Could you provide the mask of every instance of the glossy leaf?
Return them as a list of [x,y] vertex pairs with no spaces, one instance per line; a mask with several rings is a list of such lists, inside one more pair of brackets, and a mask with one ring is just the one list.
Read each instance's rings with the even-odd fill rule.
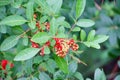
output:
[[83,30],[81,30],[80,37],[81,41],[84,41],[86,37],[86,32]]
[[41,7],[41,11],[46,14],[51,15],[53,13],[51,8],[47,3],[45,0],[35,0],[35,3],[39,5]]
[[26,35],[23,39],[23,45],[27,46],[28,44],[28,37]]
[[56,34],[58,26],[56,24],[56,19],[54,18],[53,17],[50,23],[50,33],[54,36]]
[[55,55],[54,57],[57,64],[61,71],[65,72],[63,73],[68,73],[68,66],[65,60],[64,59],[64,58],[59,57]]
[[0,23],[0,25],[5,25],[12,26],[21,25],[25,23],[26,22],[27,22],[22,16],[16,15],[10,15],[12,16],[5,17]]
[[119,69],[120,67],[120,61],[119,59],[118,63]]
[[41,49],[33,48],[27,48],[25,49],[20,52],[15,56],[14,61],[23,61],[31,58],[35,56],[40,50]]
[[28,20],[32,21],[33,19],[33,15],[34,11],[33,10],[33,6],[34,2],[33,1],[29,1],[27,4],[26,15]]
[[17,43],[20,37],[15,35],[13,36],[7,37],[2,43],[0,47],[1,52],[2,51],[5,51],[15,46]]
[[3,25],[1,26],[0,27],[0,32],[2,33],[6,33],[7,31],[7,27]]
[[102,69],[101,71],[98,67],[95,71],[94,78],[94,80],[106,80],[105,74],[104,73]]
[[93,41],[93,42],[100,43],[104,42],[105,41],[109,38],[109,36],[103,35],[99,35],[95,37]]
[[95,35],[95,30],[91,30],[88,35],[87,40],[88,41],[92,41],[94,39]]
[[64,21],[60,22],[57,24],[61,25],[66,28],[71,28],[70,24],[68,22]]
[[47,70],[51,73],[54,73],[55,72],[56,64],[54,60],[50,59],[47,61],[47,67],[46,65]]
[[81,27],[90,27],[94,25],[95,23],[95,22],[89,19],[79,19],[81,20],[77,20],[79,21],[75,24]]
[[76,27],[71,30],[75,32],[82,30],[78,27]]
[[77,0],[76,5],[76,18],[79,18],[83,12],[85,8],[86,2],[86,0]]
[[40,18],[40,23],[43,23],[47,20],[48,16],[44,16]]
[[31,29],[35,29],[36,25],[36,21],[32,21],[28,23],[28,24]]
[[47,42],[50,38],[50,37],[47,33],[43,32],[38,32],[40,33],[35,34],[32,38],[31,40],[37,43],[41,43],[39,44]]
[[48,46],[45,46],[44,51],[45,54],[50,54],[50,50]]
[[54,13],[58,13],[62,5],[63,0],[47,0],[47,2],[51,7]]
[[12,1],[10,0],[0,0],[0,6],[2,6],[10,4]]
[[78,72],[77,71],[74,75],[76,79],[77,78],[79,80],[84,80],[82,74]]
[[51,80],[49,76],[44,72],[40,72],[39,77],[40,80]]
[[88,47],[92,47],[98,49],[100,49],[100,45],[98,43],[90,42],[82,42]]
[[120,75],[117,75],[114,80],[120,80]]
[[75,73],[78,67],[77,62],[73,61],[69,64],[69,72],[71,73]]

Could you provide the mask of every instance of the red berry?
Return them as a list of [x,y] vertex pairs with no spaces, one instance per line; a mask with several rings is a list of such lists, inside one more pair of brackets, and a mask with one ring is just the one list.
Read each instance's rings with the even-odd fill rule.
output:
[[76,51],[77,49],[78,51],[79,45],[75,43],[74,43],[72,46],[72,50]]
[[37,18],[37,14],[35,14],[32,16],[36,19]]
[[48,41],[44,44],[47,46],[50,46],[50,41]]
[[9,62],[8,60],[2,60],[1,62],[2,70],[6,70],[6,67],[9,63],[10,68],[13,68],[14,66],[14,64]]
[[47,30],[49,31],[50,27],[50,23],[48,22],[45,23],[46,29]]
[[39,44],[35,43],[36,42],[31,41],[33,49],[34,48],[39,48]]
[[40,55],[43,56],[44,56],[44,48],[43,46],[40,52]]
[[70,39],[68,44],[71,46],[76,42],[72,39]]

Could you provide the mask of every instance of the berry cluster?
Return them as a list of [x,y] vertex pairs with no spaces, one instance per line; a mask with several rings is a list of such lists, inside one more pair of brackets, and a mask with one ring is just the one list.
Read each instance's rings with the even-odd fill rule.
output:
[[49,48],[50,44],[50,41],[48,41],[44,44],[46,45],[43,45],[42,49],[41,47],[40,55],[43,56],[44,56],[44,49],[47,45]]
[[[36,20],[36,18],[37,20],[37,15],[35,13],[33,16],[34,18],[36,21],[36,26],[42,33],[44,30],[43,31],[40,25],[39,21]],[[45,22],[44,24],[47,31],[49,31],[50,27],[50,23],[49,22]]]
[[13,66],[15,65],[7,60],[2,60],[1,63],[2,70],[6,70],[6,66],[9,65],[11,69],[12,68],[15,67]]
[[[50,41],[47,41],[43,46],[42,48],[41,46],[40,55],[43,56],[44,56],[44,49],[46,46],[50,46]],[[31,40],[32,47],[35,48],[40,48],[39,44],[32,41]]]
[[57,55],[61,57],[65,57],[67,55],[68,51],[70,48],[75,51],[78,50],[79,47],[78,44],[77,45],[73,39],[68,40],[68,39],[59,38],[55,38],[53,39],[57,42],[56,43],[54,47]]
[[35,43],[36,42],[31,41],[32,47],[35,48],[39,48],[39,44]]
[[49,31],[50,29],[50,23],[49,22],[45,22],[46,30]]

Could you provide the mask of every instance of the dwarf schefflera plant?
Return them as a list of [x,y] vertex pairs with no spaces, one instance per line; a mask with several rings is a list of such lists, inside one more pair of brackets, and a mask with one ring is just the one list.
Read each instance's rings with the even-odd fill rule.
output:
[[82,43],[88,47],[92,47],[97,49],[101,49],[99,44],[107,40],[109,36],[103,35],[95,35],[95,30],[91,30],[88,34],[85,32],[84,28],[91,27],[95,24],[93,20],[87,19],[81,19],[80,17],[83,12],[85,8],[86,0],[76,0],[76,5],[74,8],[74,12],[75,12],[74,16],[71,17],[73,22],[69,22],[67,18],[63,16],[61,12],[63,11],[64,7],[62,6],[63,2],[63,0],[0,0],[0,37],[1,41],[0,50],[2,54],[2,58],[0,59],[8,59],[5,61],[10,62],[15,65],[13,66],[7,65],[7,63],[4,66],[0,65],[5,69],[1,69],[3,79],[4,78],[10,80],[16,80],[14,79],[23,80],[48,80],[55,79],[53,80],[62,79],[72,79],[76,78],[81,80],[82,75],[78,72],[76,71],[77,69],[77,63],[82,63],[85,65],[87,64],[76,57],[83,51],[80,48]]

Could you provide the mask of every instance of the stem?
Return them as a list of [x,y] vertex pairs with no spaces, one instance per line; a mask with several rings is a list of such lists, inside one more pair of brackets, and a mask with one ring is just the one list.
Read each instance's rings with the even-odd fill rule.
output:
[[32,30],[30,28],[28,29],[20,35],[18,36],[23,37],[28,31]]
[[[114,76],[115,77],[117,70],[118,72],[118,68],[119,68],[117,63],[116,63],[113,69],[109,78],[109,80],[113,80]],[[120,58],[120,56],[118,60],[119,62]]]
[[72,26],[68,33],[69,35],[70,33],[75,26],[76,25],[76,21]]
[[76,57],[71,54],[70,53],[71,58],[72,58],[78,62],[79,63],[81,63],[85,65],[86,67],[87,65],[87,64],[79,59],[79,58]]

